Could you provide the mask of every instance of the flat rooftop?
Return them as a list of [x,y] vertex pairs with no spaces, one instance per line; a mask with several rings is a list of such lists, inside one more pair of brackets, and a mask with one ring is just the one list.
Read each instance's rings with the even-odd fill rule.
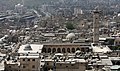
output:
[[27,45],[24,45],[20,46],[19,51],[18,49],[18,53],[41,53],[43,46],[44,45],[34,44],[30,44],[30,45],[32,49],[33,50],[24,50],[26,46]]

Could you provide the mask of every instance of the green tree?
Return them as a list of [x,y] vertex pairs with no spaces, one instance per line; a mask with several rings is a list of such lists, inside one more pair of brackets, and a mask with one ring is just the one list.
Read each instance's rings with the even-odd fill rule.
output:
[[66,22],[66,28],[70,30],[76,29],[75,28],[73,24],[73,23],[68,22],[67,24]]

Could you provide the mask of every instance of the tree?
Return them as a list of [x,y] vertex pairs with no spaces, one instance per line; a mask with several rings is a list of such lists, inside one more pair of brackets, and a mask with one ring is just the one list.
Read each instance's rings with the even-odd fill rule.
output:
[[70,30],[76,29],[75,28],[73,24],[68,22],[67,24],[66,22],[66,28]]

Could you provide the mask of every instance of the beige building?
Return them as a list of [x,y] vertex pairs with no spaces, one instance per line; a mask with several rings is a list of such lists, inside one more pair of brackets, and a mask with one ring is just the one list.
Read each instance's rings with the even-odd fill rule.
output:
[[40,54],[42,50],[43,45],[31,44],[28,44],[20,46],[20,50],[19,48],[18,52],[20,56],[19,55],[20,63],[20,70],[23,71],[40,71]]
[[15,62],[12,60],[8,60],[10,61],[5,61],[4,64],[5,67],[5,71],[19,71],[19,67],[20,63],[19,62]]
[[39,56],[22,56],[18,57],[20,58],[20,71],[40,71],[40,61]]
[[[86,51],[87,50],[84,46],[82,49],[82,45],[80,48],[80,45],[76,44],[53,44],[55,45],[51,44],[42,45],[34,44],[28,44],[24,45],[21,45],[19,49],[18,48],[18,52],[19,56],[17,56],[17,61],[6,61],[5,64],[5,70],[8,71],[12,71],[10,70],[15,71],[40,71],[45,68],[43,67],[46,66],[48,70],[48,71],[51,70],[53,71],[55,65],[55,67],[56,71],[63,71],[61,70],[68,71],[85,71],[87,62],[83,59],[74,59],[74,57],[73,55],[71,59],[71,57],[67,57],[67,59],[65,58],[64,60],[64,54],[60,57],[62,57],[62,61],[61,59],[55,60],[53,58],[53,53],[59,53],[57,54],[67,53],[69,52],[71,54],[75,53],[76,50],[82,50]],[[46,53],[42,51],[45,49],[46,49]],[[57,51],[53,52],[55,48],[55,50]]]
[[65,43],[61,44],[46,44],[43,46],[42,53],[75,53],[75,51],[80,50],[84,52],[88,52],[89,51],[89,47],[88,46],[84,46],[84,44],[81,45],[76,43],[70,43],[66,44],[68,43],[64,44]]
[[[51,59],[46,59],[45,62],[46,62],[45,66],[47,69],[45,70],[51,71],[49,70],[54,71],[52,70],[59,71],[85,71],[86,70],[86,66],[87,62],[83,59],[72,59],[71,61],[71,59],[63,61],[57,61],[57,62]],[[44,61],[43,59],[42,61]]]

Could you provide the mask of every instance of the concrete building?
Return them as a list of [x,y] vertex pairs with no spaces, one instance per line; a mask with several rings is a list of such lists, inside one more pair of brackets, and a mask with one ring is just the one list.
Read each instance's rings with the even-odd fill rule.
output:
[[19,70],[20,63],[13,60],[8,60],[10,61],[5,61],[4,65],[5,67],[5,71],[19,71],[20,69]]
[[18,51],[18,53],[20,56],[19,55],[20,63],[20,70],[23,71],[34,71],[32,70],[36,71],[40,71],[40,56],[41,50],[43,47],[43,45],[29,44],[25,45],[22,45]]
[[83,14],[83,9],[82,11],[79,7],[75,7],[77,8],[74,8],[74,12],[73,15],[78,16],[79,14]]
[[45,44],[42,50],[42,53],[75,53],[75,51],[79,50],[83,52],[89,52],[89,46],[85,46],[83,43],[82,45],[75,43],[67,43],[69,44],[65,43],[67,44]]
[[24,10],[24,6],[20,4],[16,4],[18,5],[15,5],[15,11],[18,13],[23,14]]
[[29,55],[27,56],[21,56],[19,57],[20,61],[20,68],[19,66],[20,69],[18,70],[23,71],[40,71],[40,61],[39,56],[33,56]]
[[[46,67],[47,69],[45,70],[51,71],[49,70],[54,71],[54,70],[57,71],[85,71],[87,62],[83,59],[75,59],[71,60],[71,59],[63,61],[55,61],[51,59],[50,61],[50,59],[46,59],[45,61],[46,63]],[[43,59],[42,61],[44,61]]]

